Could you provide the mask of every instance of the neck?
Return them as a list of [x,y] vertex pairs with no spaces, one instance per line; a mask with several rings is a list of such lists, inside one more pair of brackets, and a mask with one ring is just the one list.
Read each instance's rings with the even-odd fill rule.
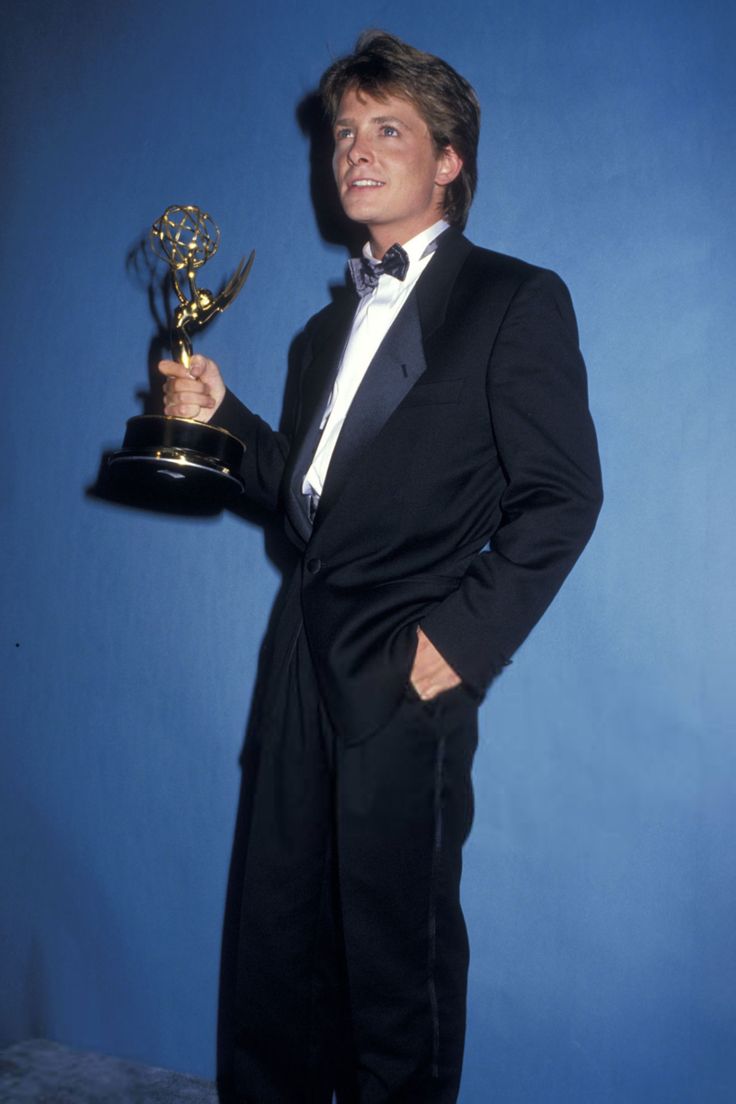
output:
[[398,244],[403,245],[408,238],[404,238],[404,240],[398,240],[394,237],[390,238],[383,236],[379,238],[371,231],[369,240],[372,255],[376,260],[380,261],[388,249],[398,241]]
[[380,226],[368,226],[370,246],[373,257],[380,261],[387,250],[395,244],[403,246],[412,239],[432,226],[443,217],[442,211],[437,211],[429,220],[414,226],[406,226],[398,229],[389,227],[384,229]]

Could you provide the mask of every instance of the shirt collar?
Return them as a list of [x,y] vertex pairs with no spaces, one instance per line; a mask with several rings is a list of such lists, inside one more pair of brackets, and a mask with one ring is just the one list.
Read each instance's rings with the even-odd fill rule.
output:
[[[435,250],[437,239],[450,225],[446,220],[440,219],[405,243],[401,243],[409,258],[410,268]],[[375,260],[370,247],[370,242],[366,242],[363,248],[363,255],[369,260]]]

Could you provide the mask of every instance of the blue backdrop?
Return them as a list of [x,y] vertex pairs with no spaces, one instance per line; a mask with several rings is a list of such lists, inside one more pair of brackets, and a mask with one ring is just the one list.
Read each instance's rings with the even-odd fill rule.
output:
[[733,437],[734,153],[733,6],[725,2],[468,2],[451,14],[446,3],[268,3],[131,0],[124,4],[31,1],[4,7],[2,127],[3,517],[0,972],[0,1044],[36,1035],[206,1075],[214,1072],[219,944],[239,781],[238,762],[260,644],[280,577],[260,527],[229,514],[202,520],[118,507],[88,495],[103,450],[119,443],[125,418],[140,411],[154,326],[142,276],[125,259],[151,221],[170,203],[196,202],[214,213],[224,232],[214,283],[251,247],[259,254],[245,293],[198,345],[221,362],[234,388],[268,420],[279,418],[290,342],[342,275],[345,252],[321,239],[309,197],[309,148],[295,109],[332,57],[347,50],[362,27],[380,25],[450,60],[476,87],[484,107],[480,189],[468,229],[473,240],[559,270],[574,294],[601,444],[607,499],[595,537],[557,601],[486,699],[476,769],[477,820],[466,853],[464,896],[473,950],[463,1104],[725,1104],[736,1099],[734,785],[733,498],[728,469]]

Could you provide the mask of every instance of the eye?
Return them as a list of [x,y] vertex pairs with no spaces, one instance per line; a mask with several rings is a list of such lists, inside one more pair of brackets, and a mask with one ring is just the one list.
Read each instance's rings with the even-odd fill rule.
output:
[[349,127],[342,127],[337,129],[335,136],[336,142],[347,138],[351,136],[352,132]]
[[381,133],[385,136],[389,137],[398,136],[399,133],[396,127],[390,124],[384,124],[381,128]]

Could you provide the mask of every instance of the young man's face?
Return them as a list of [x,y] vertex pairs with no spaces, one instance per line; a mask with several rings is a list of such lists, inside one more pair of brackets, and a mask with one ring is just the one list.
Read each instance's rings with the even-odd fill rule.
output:
[[392,96],[380,101],[359,90],[349,89],[341,100],[334,129],[335,145],[333,168],[343,209],[349,218],[367,226],[374,249],[379,257],[395,242],[402,244],[438,220],[442,215],[445,188],[460,172],[463,163],[451,147],[437,154],[427,125],[411,102]]

